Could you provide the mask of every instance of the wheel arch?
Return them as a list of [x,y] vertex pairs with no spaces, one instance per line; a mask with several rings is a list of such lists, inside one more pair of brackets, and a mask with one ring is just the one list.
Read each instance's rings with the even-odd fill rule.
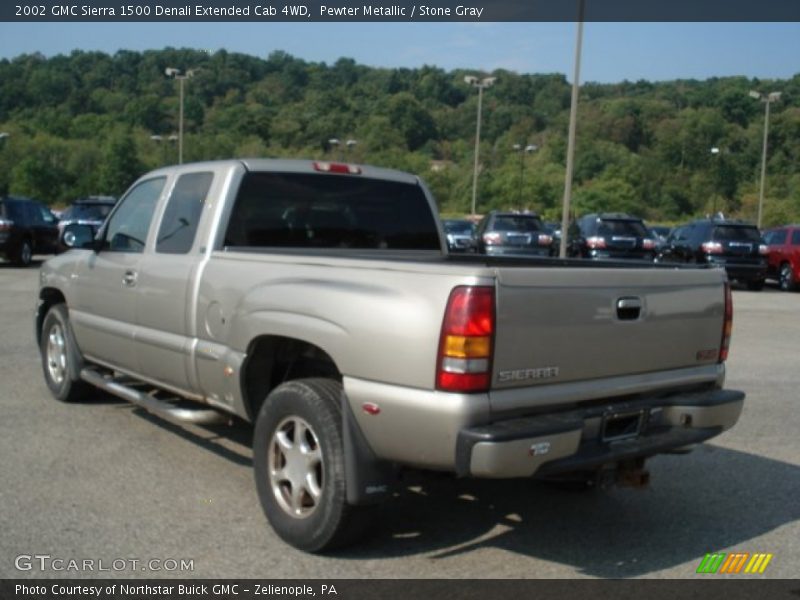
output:
[[319,346],[303,339],[277,335],[259,335],[249,342],[244,363],[241,370],[241,390],[244,406],[250,421],[254,421],[263,402],[268,394],[280,384],[290,380],[314,377],[326,378],[341,382],[342,374],[339,367],[329,353]]
[[45,317],[52,306],[59,304],[66,304],[66,299],[63,293],[56,288],[50,287],[44,287],[39,292],[39,303],[36,316],[35,325],[35,332],[37,343],[41,340],[42,330]]

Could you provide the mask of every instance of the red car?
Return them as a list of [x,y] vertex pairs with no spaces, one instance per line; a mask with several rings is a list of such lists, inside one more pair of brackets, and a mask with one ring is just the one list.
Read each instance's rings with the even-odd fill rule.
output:
[[790,225],[771,229],[765,232],[763,238],[768,247],[768,270],[767,277],[778,281],[782,290],[789,291],[797,289],[800,278],[800,225]]

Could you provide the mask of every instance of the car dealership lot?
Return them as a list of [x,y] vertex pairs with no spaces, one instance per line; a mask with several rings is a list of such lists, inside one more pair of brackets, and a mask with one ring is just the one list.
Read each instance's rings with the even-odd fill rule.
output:
[[[52,399],[43,381],[37,349],[32,339],[37,269],[18,269],[0,262],[0,480],[0,577],[256,577],[260,578],[431,577],[692,577],[706,552],[762,552],[774,554],[764,577],[796,577],[800,538],[800,444],[798,411],[800,374],[795,345],[800,333],[800,293],[734,291],[734,335],[728,369],[728,387],[748,392],[743,415],[736,427],[687,456],[661,456],[648,463],[652,479],[649,489],[574,493],[527,481],[460,481],[432,475],[414,475],[396,498],[378,510],[374,535],[358,546],[330,556],[308,556],[282,543],[268,526],[259,506],[252,478],[249,429],[242,424],[210,428],[173,425],[128,404],[98,394],[97,401],[65,406]],[[45,556],[91,562],[92,570],[53,570],[52,560],[20,561],[18,556]],[[193,570],[168,570],[169,560],[191,562]]]

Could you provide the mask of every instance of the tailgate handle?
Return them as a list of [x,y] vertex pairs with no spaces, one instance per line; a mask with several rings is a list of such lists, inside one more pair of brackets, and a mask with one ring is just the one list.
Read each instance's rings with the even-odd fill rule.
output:
[[621,320],[636,320],[640,317],[642,306],[642,302],[640,298],[636,297],[624,297],[618,299],[616,305],[617,317]]

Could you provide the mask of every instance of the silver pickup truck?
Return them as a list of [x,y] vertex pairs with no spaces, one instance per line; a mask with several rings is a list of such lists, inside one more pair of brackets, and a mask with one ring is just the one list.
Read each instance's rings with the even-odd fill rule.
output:
[[733,426],[741,413],[744,393],[722,389],[732,324],[731,294],[723,270],[626,263],[448,254],[434,201],[421,180],[409,174],[367,166],[295,160],[230,160],[159,169],[142,177],[124,195],[95,237],[89,227],[71,224],[63,234],[72,250],[42,265],[35,324],[46,383],[58,401],[75,401],[100,388],[172,419],[205,424],[236,417],[254,423],[254,469],[258,493],[268,520],[285,541],[307,551],[322,551],[353,540],[365,526],[371,505],[391,494],[399,469],[408,467],[450,472],[463,477],[502,478],[585,478],[645,483],[644,459],[662,452],[683,452]]

